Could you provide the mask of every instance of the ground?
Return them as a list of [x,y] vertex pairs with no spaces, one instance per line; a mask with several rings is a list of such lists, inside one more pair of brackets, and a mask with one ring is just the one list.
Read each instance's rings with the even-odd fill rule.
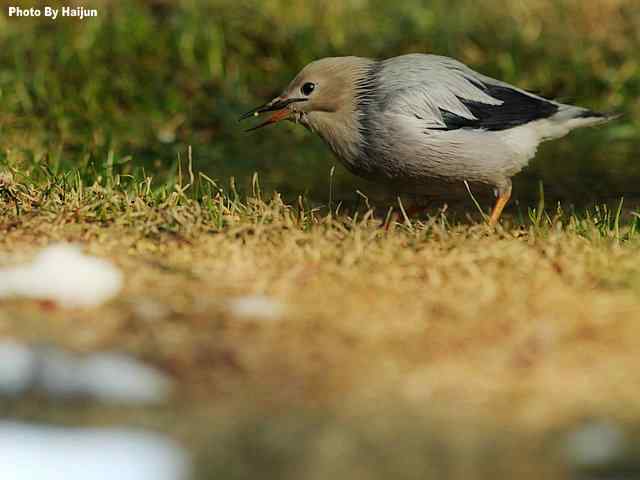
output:
[[[6,173],[0,191],[0,267],[28,260],[41,246],[60,241],[79,243],[89,253],[111,260],[125,273],[126,285],[118,298],[96,309],[64,309],[50,303],[11,299],[0,302],[0,333],[26,341],[55,343],[80,352],[109,349],[131,352],[170,373],[177,386],[171,405],[143,411],[101,408],[88,404],[43,407],[42,399],[5,405],[4,410],[16,416],[79,423],[131,422],[165,430],[205,455],[204,472],[229,472],[223,460],[230,437],[237,440],[228,457],[244,463],[243,448],[273,455],[273,434],[281,443],[278,455],[287,473],[273,473],[274,478],[297,478],[295,468],[338,469],[351,479],[364,457],[396,440],[404,453],[428,470],[471,479],[458,464],[485,464],[487,455],[496,455],[505,473],[532,461],[531,478],[563,478],[562,460],[536,462],[541,449],[554,449],[556,434],[588,418],[631,424],[640,417],[640,376],[632,366],[640,361],[636,340],[640,310],[640,267],[635,213],[603,208],[581,215],[533,210],[522,224],[507,216],[495,230],[478,217],[449,221],[446,213],[394,221],[367,211],[349,215],[283,204],[279,197],[235,199],[214,188],[189,196],[185,186],[152,193],[143,186],[123,188],[113,181],[88,185],[54,176],[45,184],[19,183]],[[342,435],[354,431],[366,441],[343,459],[343,452],[308,455],[336,443],[331,425]],[[453,467],[431,462],[411,450],[428,433],[447,453]],[[234,479],[260,471],[259,462],[253,462]],[[485,451],[485,436],[500,453]],[[247,297],[250,305],[243,310],[233,306]],[[491,474],[473,466],[478,479]],[[387,454],[385,466],[402,460]],[[524,439],[514,453],[512,437]],[[398,474],[412,478],[410,469],[400,469]]]
[[[5,417],[75,425],[136,425],[166,432],[195,454],[198,479],[535,479],[601,479],[571,445],[595,445],[596,453],[617,452],[635,462],[640,441],[616,445],[617,431],[638,439],[640,384],[636,338],[640,285],[637,184],[640,176],[640,11],[637,0],[455,0],[360,1],[216,0],[118,2],[87,0],[84,6],[99,9],[98,17],[84,20],[10,17],[0,14],[0,268],[26,262],[44,246],[61,240],[80,244],[85,252],[114,262],[124,273],[125,287],[116,298],[98,308],[70,309],[45,301],[0,298],[0,335],[35,344],[57,344],[81,353],[113,349],[128,352],[170,374],[175,386],[171,402],[151,408],[111,407],[87,401],[60,402],[38,394],[14,400],[0,399],[0,411]],[[246,134],[237,117],[278,94],[308,61],[337,54],[387,58],[414,51],[454,57],[483,73],[557,100],[623,116],[602,128],[578,130],[560,141],[545,143],[527,169],[514,178],[514,197],[499,228],[490,228],[478,210],[491,204],[473,189],[480,205],[465,197],[459,208],[429,204],[430,211],[406,219],[396,201],[392,215],[380,202],[381,188],[356,179],[335,163],[321,139],[292,124]],[[615,478],[635,478],[627,463]]]

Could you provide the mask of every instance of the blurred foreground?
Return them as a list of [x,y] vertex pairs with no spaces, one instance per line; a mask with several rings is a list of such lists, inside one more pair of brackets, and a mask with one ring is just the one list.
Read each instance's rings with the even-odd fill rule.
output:
[[[496,232],[472,218],[462,222],[437,213],[427,219],[396,220],[364,211],[348,216],[288,206],[279,199],[233,198],[211,188],[205,179],[164,191],[136,190],[66,182],[65,177],[53,177],[43,186],[6,182],[0,192],[0,267],[17,271],[41,267],[42,259],[29,263],[42,247],[54,242],[81,243],[86,254],[113,263],[125,282],[97,305],[73,306],[68,295],[75,284],[62,277],[57,288],[33,295],[17,289],[0,301],[0,331],[15,341],[55,346],[75,353],[52,371],[57,374],[2,398],[3,413],[14,418],[74,425],[127,425],[163,431],[186,446],[193,456],[198,478],[423,478],[628,478],[597,475],[636,470],[640,408],[640,378],[633,366],[640,361],[637,343],[640,308],[639,236],[637,214],[600,208],[582,216],[556,211],[531,210],[523,223],[510,216]],[[152,365],[175,386],[172,397],[143,407],[122,395],[103,398],[87,390],[120,391],[120,384],[143,387],[123,370],[131,362],[111,360],[86,382],[77,383],[88,366],[73,367],[77,355],[88,356],[77,365],[92,365],[91,352],[122,351]],[[70,396],[52,395],[63,368],[76,368]],[[69,276],[82,258],[64,263]],[[185,195],[185,188],[201,192],[196,200]],[[51,356],[38,354],[41,366]]]

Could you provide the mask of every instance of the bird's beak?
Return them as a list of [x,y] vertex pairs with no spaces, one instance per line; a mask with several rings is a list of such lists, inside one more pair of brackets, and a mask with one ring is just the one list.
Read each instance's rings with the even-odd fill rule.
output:
[[239,121],[255,116],[259,116],[261,113],[270,112],[274,112],[266,121],[246,130],[248,132],[255,130],[280,121],[289,118],[293,112],[287,108],[290,104],[298,102],[307,101],[307,98],[299,98],[281,99],[279,97],[271,101],[244,114],[239,119]]

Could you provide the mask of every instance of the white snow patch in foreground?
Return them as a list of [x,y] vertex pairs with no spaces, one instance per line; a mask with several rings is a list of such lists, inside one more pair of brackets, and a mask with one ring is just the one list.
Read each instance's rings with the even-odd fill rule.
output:
[[585,424],[576,429],[569,434],[566,447],[569,460],[572,464],[580,467],[595,468],[605,465],[612,464],[623,457],[627,441],[623,432],[616,424],[599,421]]
[[116,353],[105,352],[91,355],[85,359],[82,369],[82,376],[84,380],[84,389],[95,397],[107,402],[123,403],[121,402],[145,404],[166,400],[171,390],[171,382],[165,374],[130,357]]
[[171,382],[168,376],[153,367],[144,364],[129,355],[112,352],[95,353],[87,355],[79,355],[52,347],[30,347],[11,341],[0,342],[0,395],[14,396],[30,391],[42,392],[55,398],[89,397],[101,402],[123,404],[146,404],[164,402],[171,393]]
[[284,314],[285,306],[279,301],[267,296],[261,295],[250,295],[232,299],[228,304],[230,310],[233,315],[240,317],[259,318],[269,320],[274,320],[279,318]]
[[65,307],[91,307],[100,305],[113,297],[120,291],[123,281],[122,273],[108,261],[83,254],[79,247],[67,244],[55,244],[44,249],[36,257],[33,262],[27,265],[0,270],[0,297],[21,297],[51,300]]
[[21,394],[28,389],[36,367],[35,358],[31,349],[24,345],[11,341],[3,341],[0,345],[0,394],[13,396]]
[[139,431],[119,429],[74,429],[32,425],[13,422],[0,422],[0,478],[10,480],[184,480],[189,477],[190,463],[184,451],[165,437]]

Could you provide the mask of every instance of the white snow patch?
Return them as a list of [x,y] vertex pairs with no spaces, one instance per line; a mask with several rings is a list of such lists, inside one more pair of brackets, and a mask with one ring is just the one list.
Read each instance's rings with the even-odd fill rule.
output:
[[121,289],[123,280],[122,273],[108,261],[83,254],[79,247],[67,244],[56,244],[46,248],[40,252],[31,264],[0,270],[0,297],[21,297],[51,300],[65,307],[91,307],[99,305],[114,297]]
[[142,363],[130,356],[121,353],[105,352],[86,355],[79,355],[52,347],[33,348],[10,341],[0,342],[0,395],[17,395],[30,390],[42,392],[54,398],[88,397],[104,403],[131,404],[146,404],[164,402],[170,395],[172,386],[169,377],[160,371]]
[[269,320],[275,320],[280,318],[285,312],[285,306],[279,301],[267,296],[261,295],[251,295],[247,296],[239,297],[229,301],[228,305],[231,312],[234,316],[249,318],[257,318]]
[[52,347],[41,347],[33,351],[37,366],[34,372],[33,389],[44,392],[51,397],[64,398],[69,398],[77,396],[93,396],[91,392],[86,391],[84,387],[85,380],[82,374],[82,360],[73,353]]
[[13,396],[21,394],[30,388],[35,369],[35,358],[32,351],[28,347],[13,341],[5,341],[0,344],[0,394]]
[[619,427],[611,423],[599,421],[581,426],[569,434],[567,442],[567,451],[568,457],[572,464],[582,467],[596,467],[608,464],[611,464],[622,457],[625,451],[625,435]]
[[84,362],[81,375],[84,380],[84,389],[95,397],[107,402],[122,403],[120,402],[146,404],[165,400],[169,395],[171,388],[171,383],[167,376],[155,369],[143,364],[136,360],[125,355],[114,353],[100,353],[89,356]]
[[190,463],[185,452],[171,441],[163,436],[133,430],[115,429],[78,429],[31,425],[14,422],[0,422],[0,478],[17,480],[186,480],[190,473]]

